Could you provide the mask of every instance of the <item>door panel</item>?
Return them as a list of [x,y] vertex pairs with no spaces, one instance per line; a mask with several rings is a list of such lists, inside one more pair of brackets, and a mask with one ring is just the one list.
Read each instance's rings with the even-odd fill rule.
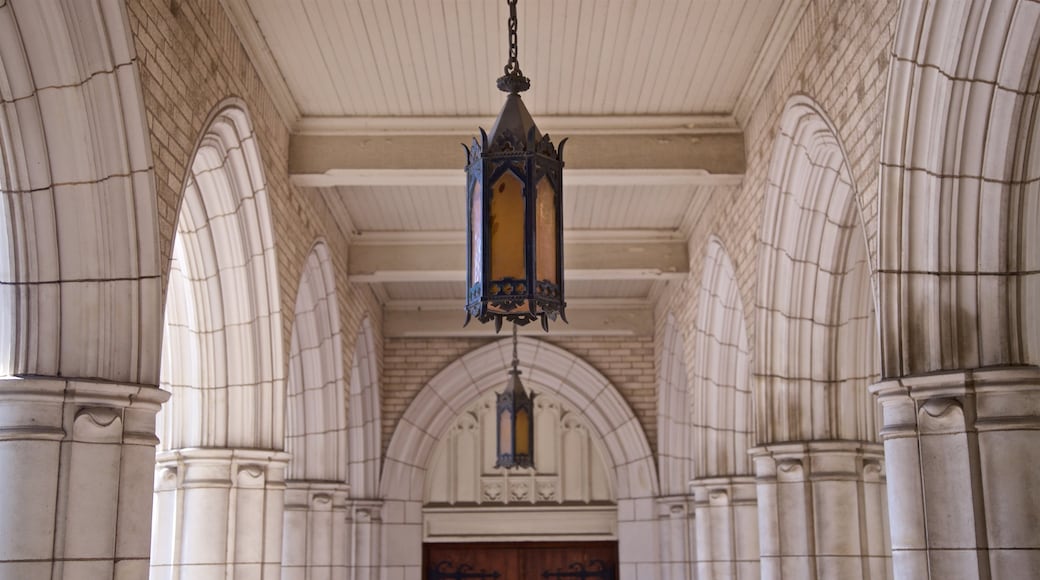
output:
[[538,579],[561,580],[617,580],[617,542],[529,543],[516,543],[424,544],[424,567],[426,580],[533,580]]

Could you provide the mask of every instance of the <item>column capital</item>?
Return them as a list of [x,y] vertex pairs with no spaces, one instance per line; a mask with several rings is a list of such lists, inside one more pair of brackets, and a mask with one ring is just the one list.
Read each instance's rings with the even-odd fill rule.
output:
[[877,394],[883,407],[884,425],[881,436],[885,439],[913,436],[922,430],[929,432],[984,431],[1016,429],[1040,430],[1040,367],[1022,366],[984,368],[932,373],[886,380],[871,386],[871,392]]
[[849,480],[884,479],[883,444],[866,441],[844,440],[827,440],[823,441],[789,442],[761,445],[748,450],[756,467],[756,481],[785,481],[850,479]]

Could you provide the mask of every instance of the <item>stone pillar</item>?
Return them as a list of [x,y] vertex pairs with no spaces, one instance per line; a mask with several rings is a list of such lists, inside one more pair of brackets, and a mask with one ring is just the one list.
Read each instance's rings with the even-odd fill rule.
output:
[[22,580],[144,580],[148,576],[151,481],[155,457],[155,415],[169,394],[151,386],[41,378],[4,378],[0,380],[0,577]]
[[[348,525],[353,539],[352,567],[353,573],[352,580],[379,580],[380,576],[381,560],[380,548],[383,542],[381,525],[382,521],[382,502],[377,500],[354,500],[350,505]],[[391,549],[393,545],[392,538],[388,545]]]
[[666,496],[658,499],[658,515],[659,519],[661,575],[662,580],[685,580],[693,578],[694,547],[693,542],[693,505],[692,498],[688,496]]
[[348,505],[349,486],[341,483],[302,481],[289,481],[286,486],[282,558],[282,580],[348,580],[350,544],[347,513]]
[[696,532],[696,579],[701,580],[756,580],[760,579],[757,492],[755,477],[750,476],[733,476],[698,479],[691,482],[690,488],[694,497]]
[[883,382],[873,387],[881,401],[884,421],[883,436],[889,479],[893,561],[896,580],[1015,580],[1036,577],[1040,565],[1040,368],[1016,367],[933,374]]
[[886,519],[884,460],[880,444],[851,441],[819,441],[771,444],[750,450],[756,469],[761,575],[762,580],[887,580],[890,576]]
[[267,450],[200,448],[162,452],[156,457],[155,506],[155,523],[152,536],[152,580],[178,580],[184,578],[195,580],[277,580],[281,575],[283,512],[285,488],[284,477],[289,455],[283,452]]

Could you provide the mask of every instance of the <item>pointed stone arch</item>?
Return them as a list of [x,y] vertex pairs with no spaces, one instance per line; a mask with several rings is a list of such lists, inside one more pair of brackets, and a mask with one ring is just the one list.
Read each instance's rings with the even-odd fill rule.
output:
[[747,452],[754,440],[754,416],[749,347],[743,306],[734,268],[728,254],[718,239],[713,237],[708,244],[701,281],[694,332],[693,397],[694,471],[697,478],[751,474],[753,469]]
[[349,479],[353,496],[359,498],[376,498],[378,493],[382,447],[381,430],[381,405],[377,353],[371,321],[367,316],[362,322],[356,343],[350,381],[349,418]]
[[658,455],[659,477],[663,494],[668,495],[685,495],[689,482],[694,476],[693,467],[694,459],[691,408],[689,397],[688,369],[685,360],[685,340],[673,315],[669,314],[666,320],[661,343],[661,356],[658,373]]
[[[613,474],[619,513],[618,536],[621,545],[630,546],[619,555],[623,566],[640,565],[652,569],[660,562],[656,544],[657,524],[655,498],[659,493],[657,475],[648,441],[635,414],[614,386],[587,362],[559,347],[543,341],[520,337],[518,350],[524,381],[552,393],[583,414],[602,441],[606,450],[604,458]],[[471,351],[447,367],[430,380],[410,404],[391,438],[381,477],[380,494],[384,501],[382,524],[384,538],[395,538],[393,549],[383,548],[384,569],[389,573],[415,574],[419,572],[421,561],[422,521],[421,510],[427,469],[437,443],[447,432],[454,419],[483,394],[500,387],[511,360],[511,340],[504,339]]]
[[158,384],[161,322],[157,317],[161,300],[158,216],[148,135],[135,55],[124,4],[86,0],[74,2],[0,2],[0,132],[0,341],[0,376],[35,375],[97,379],[149,385]]
[[343,482],[347,481],[347,422],[346,389],[342,357],[342,337],[334,274],[327,245],[322,241],[314,245],[305,262],[294,311],[294,323],[290,342],[289,373],[287,382],[286,419],[286,451],[291,455],[286,476],[292,480]]
[[879,208],[879,282],[883,376],[893,378],[941,370],[1040,364],[1040,96],[1040,13],[1034,1],[1006,0],[995,2],[903,2],[897,27],[885,114]]
[[831,439],[877,441],[876,409],[867,389],[877,375],[874,303],[870,280],[870,267],[857,195],[844,150],[831,123],[812,99],[797,95],[789,101],[782,116],[770,164],[760,241],[756,344],[756,419],[758,443]]
[[248,113],[240,102],[231,99],[218,106],[201,138],[187,176],[172,254],[163,355],[162,384],[172,392],[172,400],[161,414],[163,448],[226,447],[281,449],[284,444],[284,364],[274,238],[262,163]]

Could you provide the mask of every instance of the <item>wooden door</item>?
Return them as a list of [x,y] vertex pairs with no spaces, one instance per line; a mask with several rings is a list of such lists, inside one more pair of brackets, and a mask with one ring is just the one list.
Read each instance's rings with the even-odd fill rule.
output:
[[431,580],[617,580],[617,542],[518,543],[445,543],[424,545],[424,579]]

